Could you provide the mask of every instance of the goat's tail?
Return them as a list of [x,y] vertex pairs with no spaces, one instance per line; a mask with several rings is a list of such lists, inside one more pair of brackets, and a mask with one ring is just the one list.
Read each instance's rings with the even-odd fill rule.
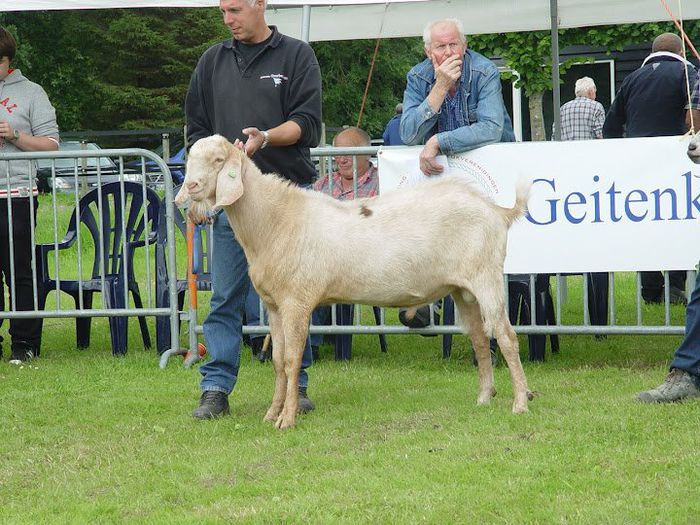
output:
[[523,216],[524,216],[527,211],[527,204],[531,187],[531,183],[526,177],[519,177],[516,183],[516,198],[514,206],[511,208],[504,208],[504,217],[509,227],[515,220]]

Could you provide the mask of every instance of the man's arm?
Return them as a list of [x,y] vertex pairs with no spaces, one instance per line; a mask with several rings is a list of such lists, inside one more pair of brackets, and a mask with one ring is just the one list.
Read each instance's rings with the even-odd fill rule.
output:
[[308,55],[305,61],[301,62],[289,87],[287,114],[287,120],[296,123],[301,130],[301,134],[298,140],[299,145],[306,147],[314,147],[319,144],[321,133],[322,88],[320,68],[312,49],[307,47]]
[[603,127],[605,120],[605,113],[604,108],[601,103],[596,103],[596,107],[594,115],[593,124],[593,134],[596,139],[600,139],[603,138]]
[[276,147],[293,145],[298,143],[306,147],[316,147],[320,141],[321,123],[321,106],[322,94],[320,69],[313,55],[306,68],[293,78],[289,87],[289,105],[286,109],[288,113],[288,117],[286,121],[276,127],[265,130],[261,130],[255,127],[246,128],[241,131],[248,136],[245,145],[245,149],[248,156],[254,155],[263,145],[265,138],[263,131],[267,132],[267,142],[264,147]]
[[407,83],[403,100],[403,110],[399,130],[402,141],[407,145],[415,145],[423,143],[437,123],[438,117],[438,112],[435,112],[431,109],[427,99],[428,94],[423,81],[416,75],[409,71],[407,78]]
[[443,132],[436,135],[440,151],[444,154],[457,153],[470,150],[481,146],[500,141],[503,131],[505,111],[501,89],[500,75],[495,65],[491,71],[484,79],[481,85],[477,87],[478,91],[478,97],[476,111],[476,121],[467,126],[460,127],[452,131]]

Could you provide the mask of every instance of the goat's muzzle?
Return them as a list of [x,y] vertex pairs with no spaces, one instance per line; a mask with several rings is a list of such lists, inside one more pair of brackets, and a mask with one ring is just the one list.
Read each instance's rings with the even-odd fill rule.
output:
[[696,138],[690,142],[688,147],[687,154],[690,159],[696,164],[700,164],[700,139]]

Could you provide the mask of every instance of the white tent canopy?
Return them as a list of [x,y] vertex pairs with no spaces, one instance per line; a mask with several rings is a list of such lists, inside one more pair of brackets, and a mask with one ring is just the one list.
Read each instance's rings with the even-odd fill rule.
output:
[[[552,26],[550,0],[277,0],[269,0],[267,20],[278,26],[283,33],[298,37],[302,36],[302,6],[307,5],[310,12],[309,41],[319,41],[382,37],[387,38],[421,35],[426,21],[453,16],[462,20],[467,34],[540,30],[548,30]],[[671,20],[660,0],[558,0],[558,26],[562,28]],[[205,7],[218,6],[218,0],[2,0],[0,4],[0,11],[15,11],[150,7]],[[673,0],[666,0],[677,18],[700,19],[700,0]]]

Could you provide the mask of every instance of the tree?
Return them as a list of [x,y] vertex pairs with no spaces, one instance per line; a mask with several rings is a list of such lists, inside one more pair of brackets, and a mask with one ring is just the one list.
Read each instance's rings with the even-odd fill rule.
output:
[[[375,47],[376,40],[354,40],[352,41],[320,42],[312,44],[317,56],[322,73],[323,91],[323,118],[327,127],[338,128],[344,125],[356,125]],[[380,43],[365,107],[361,126],[373,137],[381,136],[386,123],[393,115],[396,104],[402,100],[406,82],[406,74],[411,67],[424,58],[421,40],[414,38],[402,38],[400,39],[384,39]]]
[[[538,31],[534,32],[481,35],[470,38],[470,47],[489,56],[497,56],[503,58],[507,65],[519,74],[505,74],[515,79],[515,86],[523,89],[528,99],[531,121],[532,140],[545,140],[545,135],[542,101],[544,93],[551,88],[551,73],[552,69],[551,50],[551,36],[549,32]],[[670,23],[634,24],[567,29],[559,32],[559,48],[580,44],[604,49],[609,53],[616,50],[621,51],[625,46],[652,41],[654,37],[663,32],[676,32],[675,27]],[[685,30],[693,41],[700,35],[700,24],[697,20],[686,23]],[[560,66],[560,76],[576,63],[586,61],[587,57],[565,60]]]

